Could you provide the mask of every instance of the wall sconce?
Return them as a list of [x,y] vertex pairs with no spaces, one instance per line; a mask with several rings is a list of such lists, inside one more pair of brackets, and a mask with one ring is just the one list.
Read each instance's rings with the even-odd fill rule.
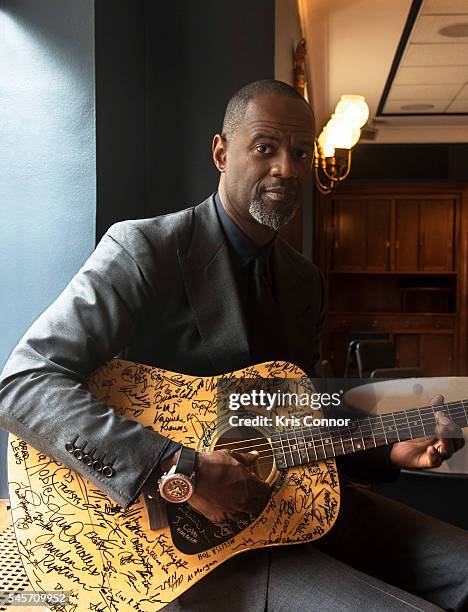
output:
[[369,109],[364,97],[359,95],[343,95],[337,105],[335,111],[317,139],[315,139],[314,162],[315,181],[320,193],[329,194],[338,183],[346,179],[351,169],[351,150],[357,143],[360,137],[361,129],[367,121],[369,116]]

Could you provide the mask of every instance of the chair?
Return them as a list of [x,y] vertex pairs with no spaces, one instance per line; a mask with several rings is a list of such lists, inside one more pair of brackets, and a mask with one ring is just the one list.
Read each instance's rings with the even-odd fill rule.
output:
[[393,344],[388,340],[380,339],[381,340],[358,340],[355,350],[358,369],[358,374],[360,378],[369,377],[372,372],[377,369],[383,369],[394,368],[396,364],[395,350]]
[[359,340],[378,340],[382,339],[385,340],[388,338],[387,333],[367,330],[365,331],[353,331],[349,332],[347,342],[348,340],[348,345],[345,366],[344,378],[348,377],[352,368],[357,369],[356,356],[356,347]]

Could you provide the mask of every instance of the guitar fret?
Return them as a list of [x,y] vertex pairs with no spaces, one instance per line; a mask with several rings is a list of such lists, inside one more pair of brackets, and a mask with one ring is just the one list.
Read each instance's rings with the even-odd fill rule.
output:
[[384,433],[387,443],[392,443],[398,440],[398,436],[395,431],[396,426],[391,423],[392,418],[392,414],[388,415],[382,415],[382,420],[384,429]]
[[294,430],[295,434],[296,440],[298,446],[298,450],[301,461],[301,464],[306,463],[307,463],[308,457],[306,453],[305,443],[304,438],[300,439],[298,438],[297,429]]
[[424,422],[422,417],[421,414],[420,409],[417,409],[421,422],[422,428],[424,433],[424,437],[425,436],[429,435],[427,434],[424,426]]
[[310,464],[311,461],[309,453],[309,449],[307,441],[305,435],[305,430],[303,430],[303,439],[305,451],[307,455],[307,460]]
[[424,437],[424,432],[421,421],[421,416],[419,410],[415,409],[407,411],[407,417],[410,424],[412,436],[413,440],[415,438]]
[[312,429],[307,427],[308,437],[311,439],[307,441],[307,445],[308,449],[313,450],[314,454],[314,459],[312,460],[317,461],[318,457],[316,449],[315,442],[313,438]]
[[[332,439],[330,435],[324,436],[322,432],[322,428],[319,428],[322,446],[323,446],[325,458],[330,458],[328,457],[334,456],[334,451],[333,446]],[[327,448],[331,446],[331,450]],[[329,428],[328,431],[329,433]]]
[[366,445],[365,440],[364,438],[362,429],[360,420],[358,418],[357,423],[359,428],[361,440],[362,440],[363,448],[363,450],[366,450]]
[[286,466],[288,467],[292,467],[295,465],[293,456],[293,452],[290,443],[287,433],[288,432],[282,432],[279,434],[281,438],[283,446],[285,449]]
[[408,417],[407,411],[404,411],[404,414],[408,425],[408,429],[409,437],[408,439],[412,439],[413,437],[413,436],[410,423]]
[[371,432],[374,445],[374,447],[377,447],[377,442],[374,434],[374,430],[370,417],[367,417],[367,419],[369,423],[370,430]]
[[334,445],[334,441],[333,436],[331,432],[330,427],[327,427],[328,432],[331,445],[332,456],[335,457],[336,457],[336,455]]
[[352,445],[353,452],[355,452],[355,447],[353,438],[351,428],[349,427],[347,428],[350,436],[350,440]]
[[290,429],[288,435],[290,442],[291,446],[294,465],[301,465],[301,456],[300,449],[297,438],[296,434],[295,429]]
[[397,434],[398,441],[401,441],[400,434],[399,435],[399,430],[398,426],[396,422],[395,415],[396,414],[392,413],[393,420],[396,436]]

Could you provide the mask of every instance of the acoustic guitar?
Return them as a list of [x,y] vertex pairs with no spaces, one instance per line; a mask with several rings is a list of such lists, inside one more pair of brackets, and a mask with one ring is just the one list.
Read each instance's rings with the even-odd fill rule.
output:
[[[253,411],[251,426],[232,426],[231,416],[247,414],[230,409],[226,397],[248,381],[258,381],[274,390],[286,380],[290,386],[307,384],[305,375],[297,366],[284,362],[268,362],[221,376],[195,377],[121,360],[112,360],[93,374],[88,383],[89,391],[117,412],[201,452],[217,449],[259,450],[260,458],[252,469],[271,485],[271,495],[262,513],[219,525],[211,523],[187,504],[167,504],[167,526],[151,526],[144,494],[127,509],[123,509],[78,473],[37,451],[21,439],[11,437],[9,443],[9,486],[13,523],[20,554],[30,582],[37,591],[59,591],[68,593],[68,604],[60,609],[82,612],[86,610],[155,612],[179,596],[221,563],[244,551],[271,546],[295,544],[313,541],[327,533],[336,521],[340,505],[340,492],[335,457],[430,434],[435,428],[434,408],[430,407],[352,420],[347,426],[307,426],[308,406],[279,406],[266,415]],[[458,425],[467,426],[466,400],[447,404],[443,408]],[[276,428],[264,424],[275,416]],[[313,410],[314,420],[321,414]]]

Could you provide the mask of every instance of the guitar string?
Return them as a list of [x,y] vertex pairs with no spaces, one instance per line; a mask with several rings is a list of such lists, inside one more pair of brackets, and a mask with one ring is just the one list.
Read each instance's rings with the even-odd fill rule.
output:
[[[361,434],[367,435],[372,432],[379,434],[379,428],[382,433],[390,435],[394,434],[399,435],[394,429],[386,429],[383,421],[382,424],[376,427],[372,427],[368,428],[360,426],[358,435],[347,438],[343,438],[336,426],[326,428],[325,434],[321,433],[315,433],[315,430],[321,430],[325,427],[302,427],[292,428],[283,432],[274,432],[280,434],[286,434],[295,435],[305,433],[314,440],[320,443],[331,444],[325,439],[334,438],[334,434],[339,434],[335,438],[333,442],[348,441],[355,440],[363,437]],[[413,425],[409,424],[407,420],[405,425],[399,429],[408,429],[411,434],[411,429],[421,428],[425,425],[433,425],[436,419],[424,420],[421,419],[417,425],[413,421]],[[234,442],[221,444],[216,446],[217,451],[222,447],[245,443],[265,440],[265,436],[260,438],[245,439]],[[266,445],[260,444],[256,446],[242,447],[237,447],[233,450],[240,451],[248,448],[255,449]],[[461,413],[450,415],[455,419],[464,415]],[[425,433],[415,436],[416,437],[426,437]],[[282,438],[283,441],[289,441],[291,438]],[[393,419],[398,428],[397,419]],[[349,425],[345,429],[352,429]],[[273,443],[278,441],[273,439]],[[361,425],[358,421],[357,425]]]
[[[338,456],[352,454],[356,449],[345,449],[345,446],[354,440],[349,438],[340,440],[344,453],[336,452],[336,443],[328,443],[317,445],[310,441],[311,446],[299,448],[294,448],[285,439],[286,445],[281,444],[281,448],[273,448],[269,445],[265,450],[260,450],[258,460],[254,463],[261,463],[270,458],[278,459],[278,454],[270,451],[281,451],[284,459],[286,460],[285,452],[289,453],[293,460],[293,453],[296,453],[302,458],[306,452],[307,458],[303,463],[311,463],[337,457]],[[363,447],[358,450],[364,451],[384,445],[375,444],[372,446],[368,446],[364,443]],[[334,451],[328,454],[325,448],[327,446],[332,446]],[[254,446],[246,448],[249,450],[259,450]],[[310,457],[309,451],[313,452],[315,456]],[[396,439],[386,443],[399,442]]]
[[[412,409],[403,413],[398,412],[364,417],[361,421],[357,420],[347,426],[342,427],[341,429],[350,429],[359,425],[362,432],[367,434],[373,431],[377,432],[378,428],[384,429],[384,417],[391,418],[397,427],[406,420],[406,423],[402,429],[409,429],[419,427],[426,425],[433,425],[436,420],[435,415],[436,410],[433,408],[423,408],[419,409]],[[304,432],[310,435],[322,437],[322,429],[326,428],[327,432],[336,432],[341,438],[340,429],[336,426],[329,427],[321,426],[311,426],[309,427],[302,427],[292,428],[287,431],[292,432]],[[234,442],[217,445],[216,449],[227,447],[234,446],[240,442],[244,443],[264,440],[264,437],[257,437]],[[415,411],[421,413],[426,409],[430,414],[424,416],[415,415],[418,419],[417,423],[413,422],[413,426],[408,422],[407,413]],[[458,411],[451,411],[449,416],[453,419],[461,416],[466,417],[466,412],[463,408]],[[381,423],[375,423],[372,425],[371,419],[378,420],[380,419]],[[392,430],[386,430],[386,433],[392,434]],[[365,424],[366,419],[369,419],[369,424]],[[334,437],[329,435],[325,434],[326,437]],[[435,408],[442,408],[442,405]],[[280,433],[288,433],[286,432],[277,432]]]
[[[354,441],[360,444],[359,437],[362,441],[364,448],[359,448],[359,450],[366,450],[372,446],[368,447],[363,436],[346,438],[340,437],[339,441],[335,439],[331,442],[325,442],[323,438],[319,438],[312,436],[308,442],[309,446],[304,446],[300,448],[300,444],[291,446],[291,438],[283,438],[276,440],[272,440],[272,443],[267,442],[261,445],[246,447],[236,448],[237,451],[246,450],[257,450],[260,456],[258,461],[264,460],[270,457],[275,457],[275,453],[270,451],[282,451],[283,457],[286,459],[285,451],[289,452],[293,459],[293,453],[306,453],[308,458],[309,462],[313,462],[337,456],[335,444],[340,442],[344,452],[337,455],[344,454],[350,454],[351,451],[347,452],[345,448],[345,444],[352,443],[355,452]],[[399,439],[390,440],[383,429],[381,433],[376,432],[378,436],[382,434],[381,440],[385,439],[386,444],[399,441]],[[327,452],[324,446],[331,446],[334,451],[327,456]],[[316,456],[310,459],[309,450],[313,451]],[[279,442],[282,448],[276,448],[272,445]],[[378,446],[375,442],[375,437],[373,434],[374,444],[374,448]],[[303,436],[302,444],[306,443],[306,438]],[[260,446],[266,447],[265,450],[259,450]],[[413,438],[422,437],[422,435],[417,434]],[[370,438],[366,437],[368,443]],[[286,442],[286,447],[282,444]],[[297,445],[298,448],[292,448]]]
[[[358,419],[352,422],[351,425],[345,426],[348,428],[352,427],[368,419],[379,419],[383,420],[384,417],[395,419],[395,415],[400,421],[400,418],[408,420],[406,415],[414,411],[420,414],[414,415],[419,418],[422,424],[428,424],[439,410],[440,409],[451,406],[454,408],[460,408],[460,412],[456,414],[452,411],[449,410],[450,414],[449,416],[455,416],[456,419],[459,416],[466,416],[466,409],[462,406],[455,406],[464,400],[461,400],[434,407],[430,406],[431,407],[416,408],[400,412],[387,413],[380,415],[370,415],[367,417],[363,417],[362,421]],[[426,415],[424,415],[429,417],[430,421],[424,421],[422,418],[424,412],[430,412]],[[250,441],[259,440],[263,438],[254,438],[250,439],[246,439],[245,442]],[[310,429],[320,429],[320,426],[311,426]],[[225,444],[229,446],[230,442]]]

